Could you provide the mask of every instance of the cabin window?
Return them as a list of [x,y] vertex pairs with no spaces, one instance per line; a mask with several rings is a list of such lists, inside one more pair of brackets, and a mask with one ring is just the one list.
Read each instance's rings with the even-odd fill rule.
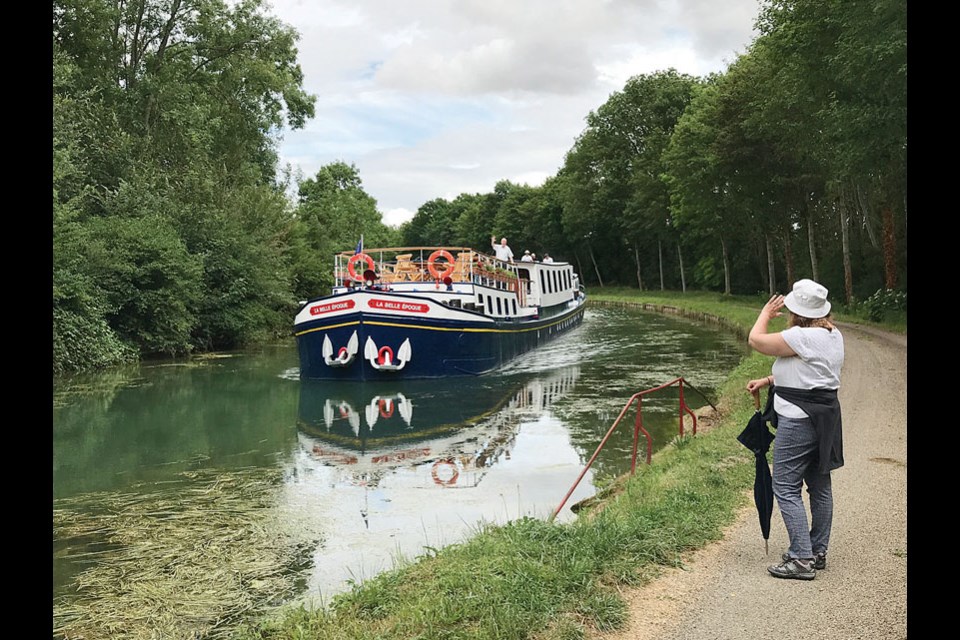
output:
[[512,313],[515,317],[517,314],[517,304],[516,299],[512,299],[511,301],[512,309]]
[[487,295],[487,307],[488,313],[489,315],[493,315],[493,306],[492,297],[489,295]]
[[499,296],[496,300],[497,314],[498,315],[503,315],[502,306],[502,300]]

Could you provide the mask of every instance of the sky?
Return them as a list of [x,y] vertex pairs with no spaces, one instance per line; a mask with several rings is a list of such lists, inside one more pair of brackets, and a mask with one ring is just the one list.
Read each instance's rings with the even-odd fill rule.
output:
[[751,44],[761,0],[427,0],[268,0],[270,13],[299,32],[298,59],[304,74],[304,90],[316,96],[316,116],[298,131],[283,130],[279,150],[281,166],[289,165],[295,176],[310,178],[324,165],[340,161],[356,167],[366,193],[374,198],[386,224],[396,226],[411,218],[422,204],[437,198],[452,200],[462,193],[490,193],[500,179],[537,187],[559,170],[591,112],[598,108],[632,76],[670,69],[695,76],[724,71]]

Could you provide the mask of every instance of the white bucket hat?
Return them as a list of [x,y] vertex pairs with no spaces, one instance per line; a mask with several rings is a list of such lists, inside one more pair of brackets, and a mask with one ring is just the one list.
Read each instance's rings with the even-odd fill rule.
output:
[[817,282],[809,279],[802,279],[795,282],[792,291],[785,296],[784,303],[788,310],[799,316],[810,318],[821,318],[829,315],[831,304],[827,299],[828,290]]

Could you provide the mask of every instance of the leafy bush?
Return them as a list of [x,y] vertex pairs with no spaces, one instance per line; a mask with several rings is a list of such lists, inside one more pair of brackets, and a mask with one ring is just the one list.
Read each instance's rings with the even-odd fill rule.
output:
[[876,322],[881,322],[889,312],[905,312],[907,309],[907,293],[904,291],[900,291],[889,289],[880,289],[861,303],[869,320]]
[[110,327],[124,343],[135,345],[143,355],[187,353],[193,349],[189,336],[196,323],[196,310],[201,293],[201,263],[196,256],[190,255],[169,221],[158,216],[148,216],[140,218],[113,217],[92,219],[86,226],[88,243],[85,249],[85,270],[98,286],[100,304],[107,310],[105,318]]
[[57,375],[69,372],[106,367],[135,360],[139,355],[131,345],[123,343],[92,305],[79,308],[71,308],[66,305],[55,305],[53,312],[53,374]]

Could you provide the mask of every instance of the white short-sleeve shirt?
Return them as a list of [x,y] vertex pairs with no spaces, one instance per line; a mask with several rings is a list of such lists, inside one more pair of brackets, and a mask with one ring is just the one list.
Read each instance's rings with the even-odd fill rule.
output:
[[[844,357],[844,344],[842,335],[837,328],[830,330],[819,327],[795,327],[784,330],[781,334],[786,342],[797,355],[788,357],[778,357],[773,364],[772,371],[776,386],[804,389],[838,389],[840,385],[840,378]],[[807,418],[807,414],[797,406],[775,395],[774,408],[777,413],[786,417],[799,418]]]

